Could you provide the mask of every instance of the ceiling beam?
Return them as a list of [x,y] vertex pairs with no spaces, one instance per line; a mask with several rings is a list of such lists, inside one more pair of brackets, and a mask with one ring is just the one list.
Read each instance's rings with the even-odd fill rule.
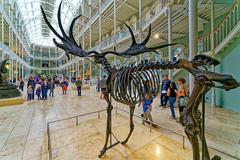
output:
[[[233,4],[228,3],[224,3],[220,4],[221,3],[217,4],[215,2],[214,6],[215,8],[228,7],[232,6]],[[201,8],[209,8],[212,6],[208,4],[202,4],[198,7]]]
[[125,1],[124,0],[123,4],[131,9],[136,10],[134,11],[138,11],[138,9],[133,6],[129,4]]
[[[107,17],[109,16],[105,17],[105,18],[110,20],[113,21],[113,17]],[[115,20],[119,23],[123,23],[123,22],[117,19]]]
[[209,23],[210,21],[206,18],[205,18],[200,15],[198,15],[198,20],[202,22],[203,23]]

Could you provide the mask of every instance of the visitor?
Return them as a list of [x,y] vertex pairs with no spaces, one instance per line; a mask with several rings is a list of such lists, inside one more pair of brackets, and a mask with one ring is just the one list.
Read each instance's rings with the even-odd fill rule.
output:
[[103,99],[104,97],[104,95],[106,92],[107,87],[106,82],[106,75],[104,75],[100,82],[101,93],[100,98]]
[[63,93],[63,95],[66,95],[68,86],[67,78],[65,78],[61,84]]
[[32,93],[32,99],[34,99],[35,83],[36,84],[32,76],[30,76],[27,84],[27,87],[31,85],[32,87],[33,92]]
[[55,77],[55,83],[57,86],[58,87],[60,83],[60,79],[57,75],[57,77]]
[[96,88],[97,92],[100,92],[100,78],[98,76],[97,81],[97,90]]
[[31,101],[32,97],[33,92],[32,94],[33,90],[31,85],[29,85],[27,89],[27,96],[28,94],[27,99],[29,101]]
[[47,89],[48,91],[47,86],[46,80],[42,80],[41,87],[42,95],[42,99],[45,100],[47,99],[47,91],[48,93]]
[[75,84],[77,88],[78,96],[81,96],[81,90],[82,82],[80,77],[78,77],[76,82],[75,83]]
[[49,96],[54,97],[54,95],[55,83],[53,79],[51,79],[48,85],[50,87],[50,91]]
[[24,84],[25,86],[23,79],[21,77],[20,80],[19,88],[22,92],[24,89]]
[[186,81],[184,78],[180,78],[178,79],[179,91],[176,92],[178,97],[179,111],[180,116],[179,121],[181,124],[182,122],[182,115],[183,111],[187,104],[187,87],[184,85]]
[[171,113],[171,117],[172,119],[176,119],[175,111],[174,109],[174,105],[176,101],[176,97],[177,89],[175,82],[171,82],[167,92],[167,94],[169,102],[170,109]]
[[41,98],[41,82],[38,82],[36,85],[36,94],[38,98],[39,101]]
[[[149,93],[146,93],[144,97],[143,98],[142,104],[143,108],[143,116],[142,114],[143,119],[142,124],[145,125],[145,122],[149,123],[148,120],[151,122],[153,122],[151,113],[152,107],[153,99],[150,95]],[[139,107],[141,104],[140,102]],[[154,124],[153,126],[155,126]]]
[[171,81],[168,79],[168,75],[166,73],[163,77],[161,88],[161,96],[160,94],[161,108],[162,106],[164,110],[166,107],[166,106],[168,99],[167,94],[167,90],[169,87]]
[[20,85],[20,80],[18,78],[15,82],[16,86],[20,89],[19,87]]

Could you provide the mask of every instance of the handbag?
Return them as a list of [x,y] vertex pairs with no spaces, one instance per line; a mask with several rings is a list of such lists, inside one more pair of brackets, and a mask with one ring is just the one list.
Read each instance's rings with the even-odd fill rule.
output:
[[179,106],[186,106],[187,104],[187,96],[183,96],[179,98]]

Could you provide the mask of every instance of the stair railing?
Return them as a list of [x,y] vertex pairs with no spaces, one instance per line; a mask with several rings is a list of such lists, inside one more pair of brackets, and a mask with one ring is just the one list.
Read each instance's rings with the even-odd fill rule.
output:
[[[224,41],[224,40],[234,28],[239,22],[240,24],[240,16],[239,18],[240,13],[239,9],[240,5],[240,0],[237,0],[233,6],[231,8],[223,19],[221,23],[214,29],[214,48],[216,48],[220,43]],[[211,51],[211,33],[208,33],[198,38],[198,52],[207,52]]]

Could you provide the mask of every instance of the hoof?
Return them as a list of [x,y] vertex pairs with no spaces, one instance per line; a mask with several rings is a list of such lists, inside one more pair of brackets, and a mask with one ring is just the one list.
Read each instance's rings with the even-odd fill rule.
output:
[[217,155],[216,155],[210,160],[221,160],[221,157]]
[[124,145],[128,142],[126,141],[121,142],[122,145]]
[[99,158],[103,158],[101,157],[103,156],[105,152],[104,151],[100,151],[100,154],[98,156]]

